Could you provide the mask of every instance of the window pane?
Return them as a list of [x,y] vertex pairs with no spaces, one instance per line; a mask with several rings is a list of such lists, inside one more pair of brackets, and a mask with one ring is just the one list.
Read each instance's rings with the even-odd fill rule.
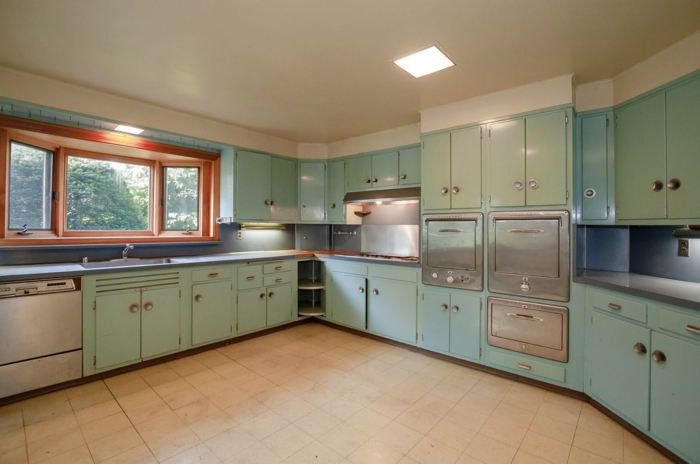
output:
[[145,231],[149,229],[150,179],[150,168],[147,166],[72,156],[69,156],[67,170],[67,216],[66,229],[72,231],[100,230],[109,231]]
[[9,210],[9,229],[22,229],[26,223],[28,229],[46,230],[52,228],[52,203],[51,199],[52,189],[52,180],[53,152],[44,149],[23,144],[12,141],[10,153]]
[[199,167],[164,167],[165,189],[164,196],[165,200],[164,217],[164,230],[185,230],[188,228],[193,231],[199,230]]

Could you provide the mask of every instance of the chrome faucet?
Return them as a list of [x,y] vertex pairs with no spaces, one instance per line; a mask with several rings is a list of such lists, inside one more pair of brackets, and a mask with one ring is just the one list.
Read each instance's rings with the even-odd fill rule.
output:
[[128,244],[126,244],[126,245],[122,252],[122,259],[124,259],[124,260],[128,259],[128,255],[129,251],[134,249],[134,245]]

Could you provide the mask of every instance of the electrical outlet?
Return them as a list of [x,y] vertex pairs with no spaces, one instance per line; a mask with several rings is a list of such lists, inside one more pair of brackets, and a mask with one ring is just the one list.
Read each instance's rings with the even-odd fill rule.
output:
[[678,242],[678,256],[683,257],[689,257],[689,240],[687,239],[679,239]]
[[242,230],[238,230],[237,233],[237,240],[241,240],[242,238]]

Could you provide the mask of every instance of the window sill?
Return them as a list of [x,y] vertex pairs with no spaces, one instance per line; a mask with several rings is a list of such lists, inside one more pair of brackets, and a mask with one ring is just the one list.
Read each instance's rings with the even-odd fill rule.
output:
[[150,246],[168,245],[172,246],[181,245],[215,245],[222,242],[216,237],[200,237],[202,236],[184,237],[169,236],[161,237],[143,237],[133,236],[111,237],[65,237],[61,238],[49,237],[44,236],[35,238],[13,238],[0,240],[0,247],[8,247],[15,248],[24,247],[28,248],[37,247],[45,248],[50,247],[60,248],[65,247],[98,247],[106,245],[122,245],[126,243],[139,244],[144,244]]

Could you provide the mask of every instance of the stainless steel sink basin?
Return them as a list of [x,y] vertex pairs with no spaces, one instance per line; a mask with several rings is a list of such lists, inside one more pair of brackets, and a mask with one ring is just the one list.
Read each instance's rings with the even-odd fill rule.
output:
[[142,259],[136,258],[129,258],[127,259],[119,259],[103,262],[84,263],[80,265],[86,269],[105,268],[115,268],[130,267],[150,265],[168,264],[173,261],[169,258]]

